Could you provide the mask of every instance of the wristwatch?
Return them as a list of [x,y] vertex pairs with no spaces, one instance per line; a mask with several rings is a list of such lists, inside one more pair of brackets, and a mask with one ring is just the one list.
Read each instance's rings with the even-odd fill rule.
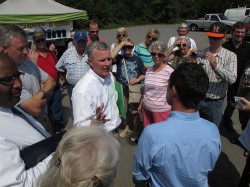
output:
[[39,92],[43,93],[44,97],[46,96],[46,91],[42,89],[40,89]]

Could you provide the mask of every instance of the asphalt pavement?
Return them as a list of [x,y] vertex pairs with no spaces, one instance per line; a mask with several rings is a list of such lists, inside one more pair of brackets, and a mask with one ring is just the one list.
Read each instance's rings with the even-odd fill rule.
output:
[[[243,149],[236,145],[230,143],[230,140],[236,136],[241,133],[240,124],[238,118],[238,112],[236,109],[232,117],[234,124],[235,132],[228,132],[221,124],[220,129],[222,145],[222,152],[220,157],[213,172],[209,176],[209,185],[212,187],[237,187],[240,177],[244,168],[245,162],[245,157],[243,157]],[[128,136],[124,138],[120,138],[118,134],[117,138],[121,145],[120,161],[114,183],[114,187],[130,187],[134,186],[132,178],[133,156],[137,146],[129,144],[128,139],[129,133]],[[170,37],[176,36],[177,25],[146,25],[142,26],[135,26],[127,28],[129,37],[134,43],[138,43],[143,41],[145,37],[147,30],[152,27],[157,28],[160,32],[160,36],[159,40],[167,43]],[[63,102],[64,122],[70,127],[72,124],[72,113],[70,107],[69,99],[66,90],[63,90]],[[200,50],[208,46],[208,39],[205,34],[205,32],[190,32],[188,36],[195,40],[197,45]],[[99,35],[105,38],[108,45],[110,45],[115,42],[116,32],[117,29],[111,29],[109,30],[101,30]]]

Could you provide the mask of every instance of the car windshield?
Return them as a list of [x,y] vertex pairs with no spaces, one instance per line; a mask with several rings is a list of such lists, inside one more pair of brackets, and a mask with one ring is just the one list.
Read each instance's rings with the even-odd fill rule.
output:
[[221,20],[227,20],[227,17],[225,15],[221,14],[218,15]]
[[250,22],[250,16],[246,17],[243,21],[245,23],[249,24]]

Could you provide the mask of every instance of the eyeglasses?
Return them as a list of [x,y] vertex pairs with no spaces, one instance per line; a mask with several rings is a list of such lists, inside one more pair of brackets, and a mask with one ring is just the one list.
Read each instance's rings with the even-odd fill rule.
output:
[[121,37],[125,37],[127,35],[123,34],[119,34],[116,36]]
[[0,78],[0,84],[8,85],[12,85],[15,81],[16,79],[21,80],[21,77],[22,79],[25,73],[21,72],[18,72],[20,73],[11,76],[1,77]]
[[218,37],[220,38],[216,37],[210,37],[209,35],[209,39],[215,40],[219,40],[223,38],[224,37]]
[[24,51],[25,49],[28,53],[29,49],[29,45],[23,47],[21,47],[18,49],[15,48],[11,46],[9,47],[19,52],[20,53],[24,53]]
[[124,50],[129,49],[129,50],[133,49],[134,46],[129,45],[125,45],[121,48]]
[[175,45],[180,48],[182,45],[182,47],[186,47],[187,45],[187,43],[183,43]]
[[164,57],[164,54],[162,53],[157,53],[153,52],[150,54],[154,57],[160,57],[158,58]]
[[94,33],[98,33],[100,31],[98,30],[92,30],[88,32]]
[[158,39],[149,35],[147,35],[147,38],[151,40],[156,41]]
[[37,40],[35,40],[35,43],[39,43],[44,42],[47,40],[45,38],[41,38]]

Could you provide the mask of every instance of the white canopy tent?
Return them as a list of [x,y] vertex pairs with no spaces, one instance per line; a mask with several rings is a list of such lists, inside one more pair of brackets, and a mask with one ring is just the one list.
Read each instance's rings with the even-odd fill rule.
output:
[[70,38],[70,31],[73,27],[73,20],[82,19],[87,19],[87,14],[85,10],[80,10],[65,6],[53,0],[7,0],[0,5],[0,24],[4,25],[5,24],[17,24],[25,30],[28,34],[30,38],[34,29],[38,27],[43,27],[47,32],[47,39],[55,39]]

